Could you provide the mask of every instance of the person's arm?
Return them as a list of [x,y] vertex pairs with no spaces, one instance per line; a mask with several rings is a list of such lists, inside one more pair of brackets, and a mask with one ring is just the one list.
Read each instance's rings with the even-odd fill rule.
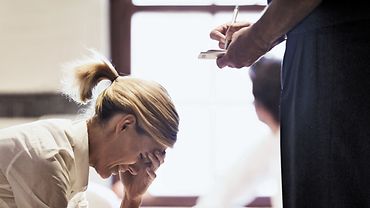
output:
[[267,8],[264,13],[258,21],[252,26],[252,30],[261,38],[261,42],[265,44],[272,45],[277,39],[285,34],[305,17],[315,8],[320,4],[322,0],[302,0],[298,1],[294,0],[273,0]]
[[31,150],[28,152],[23,152],[18,155],[9,166],[6,176],[9,183],[12,189],[17,207],[27,208],[42,207],[67,207],[68,201],[68,189],[70,182],[69,174],[67,164],[72,164],[67,161],[69,158],[58,153],[54,154],[50,152],[48,158],[40,158]]
[[[253,24],[251,24],[236,31],[232,35],[231,42],[225,55],[217,59],[217,65],[221,68],[226,66],[238,68],[251,65],[274,46],[275,46],[278,39],[283,36],[320,4],[322,0],[273,0],[267,7],[264,13],[258,21]],[[221,36],[212,37],[212,34],[217,34],[214,29],[211,33],[211,38],[221,41]]]
[[142,201],[142,197],[140,197],[136,199],[129,199],[126,197],[125,196],[122,202],[121,207],[122,208],[138,208],[140,205]]
[[143,196],[147,190],[149,186],[153,181],[156,177],[155,172],[164,161],[165,155],[159,152],[158,150],[153,153],[148,153],[147,156],[150,162],[143,160],[145,159],[140,160],[136,163],[130,166],[134,173],[127,171],[119,174],[124,187],[124,197],[122,201],[121,208],[138,208],[142,201]]

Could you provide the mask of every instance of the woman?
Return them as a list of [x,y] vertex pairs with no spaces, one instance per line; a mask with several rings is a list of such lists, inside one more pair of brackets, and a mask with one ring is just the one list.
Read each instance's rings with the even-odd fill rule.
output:
[[[176,141],[179,119],[175,108],[166,90],[157,83],[128,77],[119,76],[117,72],[109,62],[103,59],[94,59],[74,66],[74,83],[66,83],[78,90],[79,99],[74,98],[70,92],[64,92],[80,104],[87,103],[92,97],[92,90],[100,81],[106,79],[112,81],[111,85],[98,95],[95,105],[95,112],[93,116],[85,120],[75,121],[60,119],[41,120],[0,130],[0,207],[20,207],[24,208],[45,207],[58,207],[65,208],[76,193],[85,191],[88,183],[88,170],[91,165],[102,178],[107,178],[113,174],[120,174],[124,187],[125,195],[120,207],[139,207],[142,196],[156,176],[155,171],[164,161],[166,148],[173,146]],[[82,199],[78,206],[84,206]]]

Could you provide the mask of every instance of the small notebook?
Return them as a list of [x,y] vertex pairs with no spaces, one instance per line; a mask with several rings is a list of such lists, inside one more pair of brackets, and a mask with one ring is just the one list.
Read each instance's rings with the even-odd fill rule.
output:
[[226,50],[207,50],[209,51],[201,52],[198,56],[198,58],[201,59],[216,59],[220,56],[226,53]]

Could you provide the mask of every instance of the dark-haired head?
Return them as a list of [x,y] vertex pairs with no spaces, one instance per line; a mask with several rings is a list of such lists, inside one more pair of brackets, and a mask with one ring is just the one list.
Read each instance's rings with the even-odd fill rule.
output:
[[256,102],[264,107],[272,116],[275,122],[279,123],[280,117],[279,109],[281,88],[281,78],[280,74],[281,68],[281,62],[279,59],[262,57],[262,58],[258,60],[255,64],[251,66],[250,76],[252,81],[253,89],[253,94]]

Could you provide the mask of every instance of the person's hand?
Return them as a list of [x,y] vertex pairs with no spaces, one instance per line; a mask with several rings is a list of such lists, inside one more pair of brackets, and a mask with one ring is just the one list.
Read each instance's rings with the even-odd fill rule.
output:
[[160,165],[164,162],[165,154],[159,151],[155,151],[151,153],[148,153],[144,156],[139,159],[138,162],[130,166],[131,171],[126,171],[122,173],[119,173],[122,182],[124,187],[124,192],[125,196],[123,197],[127,200],[140,201],[142,197],[147,190],[149,186],[156,177],[155,171],[159,168]]
[[[217,58],[217,64],[220,69],[226,66],[234,68],[241,68],[245,66],[250,66],[259,58],[271,49],[272,45],[268,42],[263,40],[256,30],[254,30],[253,25],[249,23],[245,23],[243,27],[231,27],[228,33],[225,38],[231,34],[231,41],[229,46],[225,54]],[[222,41],[221,37],[219,33],[215,32],[211,32],[211,38],[219,41],[219,46],[221,47],[225,45],[220,42]],[[220,33],[222,33],[219,27]]]
[[239,23],[229,24],[231,23],[221,25],[211,31],[210,36],[210,38],[219,42],[219,47],[223,49],[225,48],[226,39],[227,40],[231,40],[234,33],[245,27],[248,27],[252,24],[248,22],[237,22]]
[[[116,194],[118,198],[122,200],[124,196],[124,188],[123,184],[119,179],[118,181],[114,182],[112,186],[112,189],[115,194]],[[148,200],[152,200],[153,196],[148,192],[146,192],[143,196],[143,201]]]

